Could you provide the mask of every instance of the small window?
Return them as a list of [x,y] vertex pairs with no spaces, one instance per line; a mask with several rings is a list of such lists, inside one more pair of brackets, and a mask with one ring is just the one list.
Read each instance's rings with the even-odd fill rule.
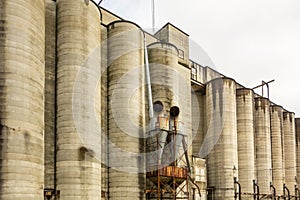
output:
[[184,51],[180,49],[179,50],[179,58],[184,59]]
[[191,77],[193,80],[197,80],[197,69],[195,65],[192,65],[191,72]]

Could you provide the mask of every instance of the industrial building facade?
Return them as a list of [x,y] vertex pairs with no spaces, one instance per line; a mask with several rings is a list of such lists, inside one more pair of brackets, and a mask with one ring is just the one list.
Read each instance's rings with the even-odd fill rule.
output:
[[101,200],[181,199],[198,200],[271,199],[300,199],[298,187],[300,180],[300,119],[295,119],[295,114],[274,103],[268,98],[260,95],[212,69],[201,65],[189,59],[189,37],[186,33],[169,23],[154,34],[149,34],[133,22],[127,21],[88,0],[0,0],[0,120],[1,133],[0,148],[0,200],[23,200]]

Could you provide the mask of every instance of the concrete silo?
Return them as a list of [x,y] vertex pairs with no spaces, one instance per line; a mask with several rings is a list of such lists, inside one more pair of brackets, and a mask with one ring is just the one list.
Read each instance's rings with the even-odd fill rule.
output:
[[[253,180],[256,179],[255,166],[255,159],[254,136],[254,117],[253,113],[254,109],[254,95],[252,90],[243,88],[241,89],[237,89],[237,95],[236,99],[237,105],[237,121],[238,155],[238,180],[242,187],[244,193],[252,194],[253,190]],[[243,198],[251,198],[252,200],[252,195],[248,195]]]
[[272,170],[271,154],[270,123],[270,103],[268,99],[261,97],[257,97],[255,100],[254,122],[255,138],[256,158],[255,162],[256,168],[257,183],[260,189],[260,194],[263,195],[271,194],[270,189],[270,183],[272,180]]
[[206,107],[207,111],[206,115],[207,121],[207,132],[205,142],[207,145],[207,163],[208,187],[210,190],[208,198],[212,198],[217,200],[232,199],[234,195],[234,178],[233,180],[234,172],[234,168],[238,169],[237,139],[237,130],[236,107],[236,84],[234,80],[229,78],[221,78],[215,79],[207,83],[206,90]]
[[283,133],[283,109],[281,106],[273,105],[270,107],[271,131],[271,141],[272,163],[272,183],[275,188],[278,195],[283,195],[283,189],[284,177],[285,169],[284,171],[283,148],[283,139],[282,141]]
[[45,66],[45,0],[37,0],[33,3],[28,0],[22,1],[14,0],[0,2],[0,89],[0,119],[1,123],[0,144],[0,151],[1,155],[0,166],[0,199],[12,200],[19,199],[30,199],[37,200],[43,198],[44,175],[44,94]]
[[101,103],[99,82],[100,78],[100,41],[101,37],[100,22],[100,13],[98,7],[92,1],[76,0],[72,1],[66,0],[57,0],[57,107],[57,188],[60,192],[60,199],[100,199],[101,189],[101,131],[99,127],[100,121],[100,107]]
[[[175,195],[179,185],[187,184],[187,158],[191,159],[191,148],[187,151],[187,146],[191,137],[191,104],[190,71],[186,68],[178,64],[178,49],[172,44],[164,42],[156,42],[148,46],[152,92],[155,113],[154,117],[157,127],[150,127],[150,131],[155,130],[153,138],[148,138],[147,143],[147,147],[151,147],[150,141],[154,138],[158,137],[157,143],[155,139],[152,147],[153,152],[147,152],[148,157],[147,162],[147,177],[156,187],[156,191],[166,191],[160,198],[177,198],[175,197],[187,198],[185,194],[179,194]],[[184,172],[182,175],[175,172],[173,177],[163,173],[169,170]],[[186,155],[185,159],[181,159],[182,155]],[[156,148],[159,154],[156,158]],[[185,186],[183,190],[188,190]],[[159,192],[155,194],[159,197]],[[160,179],[158,176],[165,177]],[[160,105],[161,109],[157,109]],[[176,135],[172,135],[175,131]],[[176,186],[172,183],[176,182]],[[151,196],[153,194],[147,194]]]
[[283,112],[283,124],[284,144],[284,153],[285,173],[285,180],[286,186],[290,191],[294,191],[294,187],[296,183],[296,178],[297,174],[296,167],[296,144],[295,137],[296,139],[295,130],[295,114],[291,112]]
[[116,21],[108,24],[108,111],[108,126],[109,144],[108,148],[109,170],[109,199],[118,199],[131,200],[144,198],[145,180],[145,162],[142,154],[145,148],[144,141],[144,114],[145,110],[144,77],[144,33],[136,24],[126,21]]

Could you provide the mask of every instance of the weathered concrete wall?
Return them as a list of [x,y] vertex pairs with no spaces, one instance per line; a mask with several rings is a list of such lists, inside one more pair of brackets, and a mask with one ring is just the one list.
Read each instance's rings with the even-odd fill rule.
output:
[[260,97],[255,98],[254,122],[255,137],[256,155],[256,170],[257,182],[260,188],[260,194],[270,194],[270,183],[272,180],[272,170],[271,152],[270,129],[270,103],[268,99]]
[[173,44],[178,48],[179,52],[179,61],[184,64],[187,65],[189,65],[189,35],[188,35],[173,25],[169,23],[167,23],[164,27],[159,30],[155,35],[157,38],[164,42],[168,42]]
[[283,190],[284,176],[285,172],[283,162],[284,164],[283,155],[283,139],[282,141],[283,133],[283,109],[281,106],[273,105],[270,107],[271,127],[271,137],[272,165],[272,182],[275,188],[278,195],[283,195]]
[[144,33],[133,23],[124,21],[112,23],[108,25],[108,106],[109,113],[108,122],[109,146],[108,151],[109,167],[109,199],[139,200],[145,198],[144,190],[145,188],[145,162],[143,157],[140,153],[144,153],[144,124],[145,114],[144,67]]
[[295,177],[297,176],[296,165],[296,144],[295,137],[296,139],[295,132],[295,114],[290,112],[283,112],[283,124],[284,144],[284,152],[285,172],[285,181],[286,185],[290,191],[293,191],[296,183],[296,181]]
[[33,3],[28,0],[0,1],[0,103],[0,158],[0,199],[7,200],[23,199],[28,200],[38,200],[43,199],[44,175],[44,92],[45,70],[45,0],[37,0]]
[[[208,153],[207,163],[208,183],[208,188],[215,188],[213,196],[217,200],[232,199],[234,194],[233,189],[233,170],[234,166],[238,169],[237,139],[236,101],[236,84],[234,80],[227,78],[219,78],[208,83],[206,87],[206,107],[207,129],[208,129],[205,141],[207,144],[206,152]],[[209,193],[209,198],[211,198],[213,194]]]
[[45,61],[45,105],[44,120],[45,126],[44,145],[45,151],[44,156],[45,174],[44,172],[45,186],[43,186],[47,189],[54,189],[55,187],[55,140],[55,104],[56,74],[56,12],[56,3],[52,0],[46,0],[46,32]]
[[[199,158],[193,157],[193,169],[195,177],[194,176],[194,181],[198,186],[200,188],[200,192],[201,196],[199,195],[199,191],[194,185],[190,186],[193,187],[193,190],[195,198],[191,200],[206,200],[207,198],[207,189],[206,191],[207,185],[207,175],[206,164],[206,160]],[[192,196],[191,197],[192,199]]]
[[[236,99],[237,105],[237,121],[238,155],[238,180],[242,187],[244,193],[253,193],[253,184],[252,180],[256,179],[255,166],[255,158],[254,135],[254,120],[253,116],[254,106],[254,95],[252,89],[237,89],[237,95]],[[253,197],[251,196],[244,196],[248,199]]]
[[108,104],[107,100],[108,96],[107,92],[108,81],[107,77],[108,73],[107,60],[108,53],[107,48],[108,43],[107,36],[107,29],[105,26],[101,26],[101,132],[101,150],[102,163],[101,178],[102,182],[101,186],[102,190],[102,199],[108,199],[108,155],[107,157],[108,150],[107,152],[108,144],[107,146],[108,140]]
[[[155,117],[156,119],[158,114],[161,117],[165,115],[166,116],[165,120],[171,119],[170,126],[166,129],[173,130],[175,129],[180,133],[186,136],[185,139],[189,147],[188,152],[190,163],[191,161],[192,148],[191,144],[192,140],[191,121],[191,86],[189,82],[190,78],[190,70],[178,64],[178,50],[173,44],[156,42],[148,46],[148,50],[150,67],[150,72],[152,91],[153,102],[161,101],[164,109],[159,113],[155,113]],[[182,151],[177,151],[174,156],[164,154],[161,162],[169,166],[176,158],[180,164],[184,164],[178,158],[182,156],[184,152]],[[170,110],[173,106],[177,106],[180,111],[178,116],[175,120],[177,121],[176,126],[172,123],[174,119],[171,116]],[[164,139],[160,141],[163,146],[166,141],[165,137]],[[169,152],[171,148],[167,147],[163,152]],[[182,145],[181,141],[178,145]],[[177,139],[182,137],[178,136]],[[150,163],[151,165],[156,163]],[[157,160],[156,164],[158,164]]]
[[57,69],[57,167],[57,188],[60,192],[61,199],[66,200],[101,199],[101,145],[100,114],[101,110],[100,85],[100,42],[101,38],[100,19],[100,13],[97,7],[92,2],[81,0],[57,0],[57,54],[58,58]]
[[[295,124],[296,138],[296,148],[297,162],[296,167],[297,165],[297,177],[300,177],[300,118],[296,118],[295,120]],[[300,182],[300,178],[297,178],[297,183],[299,186]]]
[[192,108],[192,129],[193,135],[192,137],[193,141],[192,146],[193,156],[199,157],[200,155],[200,150],[203,144],[204,139],[206,134],[206,98],[204,94],[197,92],[194,91],[191,96]]

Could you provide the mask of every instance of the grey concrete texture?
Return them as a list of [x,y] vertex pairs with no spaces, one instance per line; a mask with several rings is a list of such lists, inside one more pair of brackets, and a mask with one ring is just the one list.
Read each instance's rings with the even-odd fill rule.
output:
[[297,174],[296,167],[296,142],[295,137],[296,139],[295,130],[295,114],[291,112],[283,112],[283,125],[284,145],[284,149],[285,177],[285,183],[289,190],[294,190],[294,187],[296,183],[296,178]]
[[257,182],[260,188],[260,194],[271,194],[270,187],[270,183],[272,180],[272,164],[271,155],[270,126],[270,104],[269,99],[260,97],[255,98],[254,122],[254,131],[255,137],[256,155],[255,160],[256,170]]
[[1,154],[0,165],[0,199],[9,200],[21,199],[35,200],[39,200],[43,198],[44,177],[44,88],[45,66],[45,4],[44,0],[38,0],[33,4],[27,0],[0,1],[0,103],[0,129],[0,150]]
[[117,200],[118,199],[131,200],[145,198],[144,190],[145,188],[145,163],[144,159],[140,154],[144,152],[144,117],[145,108],[144,71],[144,34],[135,24],[128,22],[117,22],[108,25],[108,86],[108,124],[109,144],[108,149],[109,169],[108,173],[109,177],[109,199]]
[[253,113],[254,109],[254,92],[250,89],[237,89],[236,99],[237,111],[237,127],[238,149],[238,181],[242,186],[243,192],[248,193],[253,193],[253,184],[252,180],[256,180],[255,161],[255,157],[254,134],[254,117]]
[[[179,106],[180,112],[177,123],[178,131],[186,135],[189,147],[188,154],[191,162],[193,156],[207,159],[207,187],[215,189],[213,196],[215,200],[233,199],[234,191],[233,176],[237,176],[243,192],[248,193],[253,192],[252,179],[257,180],[261,194],[271,194],[270,181],[275,186],[278,194],[283,194],[282,186],[284,182],[292,194],[296,183],[300,184],[300,119],[295,119],[295,114],[287,111],[245,88],[231,79],[208,67],[203,67],[189,60],[188,35],[169,23],[154,36],[141,30],[135,23],[125,21],[102,8],[101,14],[96,5],[88,0],[34,0],[1,0],[0,5],[0,184],[0,199],[7,200],[23,199],[34,200],[44,199],[43,188],[58,189],[62,200],[90,199],[133,200],[145,199],[146,180],[145,133],[149,123],[147,90],[145,86],[144,53],[144,36],[146,41],[150,65],[150,76],[152,84],[153,102],[162,101],[163,111],[154,115],[169,116],[171,106]],[[191,65],[197,65],[197,76],[195,80],[206,86],[205,91],[191,91]],[[194,163],[194,169],[205,169],[205,160]],[[198,184],[205,192],[206,182],[204,177]],[[172,129],[168,121],[161,126],[165,129]],[[252,195],[243,195],[243,199],[253,199]],[[160,39],[171,43],[158,42]],[[237,174],[232,173],[235,166]]]
[[279,195],[283,195],[283,184],[285,181],[285,176],[283,150],[283,109],[281,106],[275,105],[271,105],[270,109],[271,125],[271,141],[272,147],[271,145],[272,157],[272,183],[277,190],[277,194]]
[[[238,169],[237,138],[236,100],[236,84],[234,80],[227,78],[219,78],[208,83],[206,87],[206,114],[208,131],[207,134],[209,144],[208,145],[207,167],[208,183],[208,188],[215,188],[214,194],[209,194],[209,198],[213,196],[216,200],[232,199],[234,194],[233,189],[234,188],[233,181],[233,168]],[[208,148],[212,146],[212,149]]]
[[55,189],[55,141],[55,100],[56,78],[55,80],[56,74],[56,3],[51,0],[46,0],[46,12],[45,16],[46,22],[46,26],[45,33],[46,31],[45,45],[46,43],[45,50],[45,104],[44,121],[45,125],[44,146],[45,151],[44,154],[44,165],[45,169],[44,174],[44,187],[50,189]]
[[100,79],[99,75],[101,71],[100,48],[101,35],[100,22],[100,13],[97,7],[91,3],[87,4],[82,0],[71,1],[65,0],[57,0],[57,56],[58,60],[57,65],[57,119],[57,188],[60,192],[60,198],[64,200],[73,199],[101,199],[101,131],[99,127],[101,122],[101,108]]
[[107,101],[108,95],[108,87],[107,89],[108,81],[108,73],[107,58],[108,52],[107,48],[108,48],[107,32],[107,28],[103,26],[101,26],[101,158],[102,162],[101,173],[101,185],[102,191],[101,195],[102,199],[108,199],[108,147],[107,143],[108,135],[108,105]]
[[199,157],[200,155],[200,150],[203,144],[204,139],[206,134],[206,116],[205,118],[206,112],[206,96],[198,92],[192,92],[191,96],[192,108],[192,125],[193,137],[192,135],[193,141],[192,148],[193,152],[193,156]]

